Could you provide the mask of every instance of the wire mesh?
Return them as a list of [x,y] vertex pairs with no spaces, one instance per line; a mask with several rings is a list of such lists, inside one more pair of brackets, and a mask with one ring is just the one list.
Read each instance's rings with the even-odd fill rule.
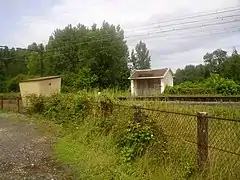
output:
[[[198,165],[197,160],[199,155],[198,152],[198,135],[197,127],[198,119],[197,112],[204,111],[209,112],[206,117],[208,124],[208,153],[207,174],[212,179],[240,179],[240,126],[238,106],[224,107],[215,108],[214,106],[169,105],[162,103],[157,106],[153,103],[142,103],[137,102],[141,105],[137,106],[148,120],[156,123],[158,127],[162,129],[167,140],[167,147],[168,157],[165,163],[166,166],[171,166],[172,173],[180,172],[184,172],[188,174],[196,173],[198,169]],[[129,121],[133,119],[136,112],[136,102],[129,103],[124,102],[120,104],[113,104],[107,108],[103,106],[100,102],[91,102],[90,110],[87,113],[91,115],[91,119],[99,119],[100,127],[104,128],[107,134],[111,129],[113,133],[118,134],[118,131],[123,131],[128,128],[127,126]],[[12,110],[17,111],[18,105],[16,98],[15,100],[3,100],[3,109]],[[21,101],[19,101],[20,107],[20,112],[24,111]],[[112,121],[108,121],[110,117]]]
[[[208,162],[206,166],[208,176],[213,179],[240,179],[240,123],[239,119],[233,119],[239,117],[239,113],[234,112],[230,113],[228,107],[222,107],[217,109],[211,106],[209,109],[210,115],[217,114],[220,116],[218,117],[206,116],[208,124]],[[197,110],[193,109],[189,110],[196,113],[189,113],[189,111],[180,112],[175,111],[175,105],[169,108],[171,111],[166,110],[167,108],[162,104],[162,109],[156,109],[144,107],[144,105],[141,106],[141,112],[145,114],[150,119],[157,123],[162,129],[167,138],[169,155],[170,161],[176,165],[175,171],[186,171],[186,168],[193,168],[191,173],[196,172],[198,167],[197,163],[198,149],[197,119],[198,121]],[[207,107],[202,107],[199,110],[207,111]],[[128,108],[133,108],[129,106]]]
[[240,179],[240,123],[238,120],[208,117],[208,129],[209,139],[208,143],[209,149],[210,170],[213,177],[218,176],[222,179]]

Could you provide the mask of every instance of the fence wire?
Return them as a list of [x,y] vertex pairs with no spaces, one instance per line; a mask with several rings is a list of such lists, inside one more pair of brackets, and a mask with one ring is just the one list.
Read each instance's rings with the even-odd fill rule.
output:
[[[171,163],[174,168],[173,173],[180,171],[189,171],[189,173],[193,173],[198,167],[199,149],[198,120],[197,110],[193,110],[194,113],[184,112],[174,108],[168,108],[162,105],[157,109],[150,105],[137,106],[137,107],[148,119],[156,123],[160,127],[162,128],[168,142],[167,146]],[[240,126],[239,113],[237,112],[231,116],[225,107],[217,111],[217,117],[213,117],[213,108],[210,106],[209,111],[210,113],[205,116],[207,123],[207,143],[208,153],[207,170],[208,176],[212,179],[240,179]],[[112,104],[112,110],[108,110],[106,115],[104,110],[100,108],[102,112],[100,114],[98,110],[90,111],[96,117],[112,115],[114,119],[120,123],[126,123],[130,121],[136,111],[136,106],[123,102],[120,104]],[[3,109],[24,112],[24,109],[20,100],[15,99],[7,100],[1,100],[0,108]],[[106,121],[102,125],[111,128],[115,124],[110,124]],[[99,102],[92,102],[99,105],[93,108],[102,106]],[[208,113],[208,107],[205,107],[201,110],[206,110]],[[194,107],[189,106],[189,109]]]
[[[240,123],[239,119],[235,119],[229,118],[229,112],[226,118],[223,113],[220,117],[209,116],[206,114],[207,127],[208,165],[208,176],[212,179],[240,179]],[[164,132],[168,139],[168,145],[171,157],[175,163],[181,166],[181,164],[196,165],[198,156],[198,136],[197,132],[198,124],[198,115],[194,114],[170,111],[158,109],[148,108],[139,106],[142,113],[146,114],[148,118],[153,120],[163,128]],[[124,104],[119,104],[115,107],[129,108],[133,108],[132,106],[122,105]]]

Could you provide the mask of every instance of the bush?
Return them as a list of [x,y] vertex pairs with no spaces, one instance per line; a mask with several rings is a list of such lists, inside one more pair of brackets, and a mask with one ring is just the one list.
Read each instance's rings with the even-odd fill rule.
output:
[[92,76],[90,72],[90,69],[85,68],[81,68],[78,73],[69,73],[64,75],[63,78],[62,92],[76,92],[85,89],[89,90],[90,89],[94,86],[93,85],[97,79],[97,77],[96,76]]
[[[35,96],[30,97],[31,105],[28,112],[35,113],[41,113],[48,118],[52,119],[57,123],[67,126],[71,125],[80,126],[89,119],[95,122],[94,132],[92,130],[91,133],[98,133],[105,135],[113,135],[114,141],[120,152],[122,158],[124,162],[131,162],[135,160],[135,158],[140,157],[145,154],[148,149],[150,152],[150,147],[157,146],[159,147],[153,151],[158,151],[163,155],[166,150],[166,142],[163,131],[160,126],[159,128],[154,121],[145,116],[143,112],[138,112],[134,114],[134,109],[125,110],[120,108],[117,112],[113,113],[113,104],[117,101],[109,94],[103,93],[97,97],[97,98],[86,92],[80,92],[76,94],[55,94],[49,97]],[[125,118],[128,113],[127,118]]]
[[217,74],[212,74],[211,77],[210,77],[203,82],[198,82],[194,83],[190,82],[185,82],[181,84],[172,87],[168,86],[167,86],[164,93],[174,95],[172,94],[179,95],[205,95],[217,94],[226,95],[236,95],[240,93],[240,87],[232,80],[225,79],[221,77]]
[[175,95],[201,95],[216,94],[216,90],[209,88],[183,88],[179,86],[175,87],[177,86],[173,87],[167,86],[165,90],[164,94]]
[[118,146],[121,150],[121,155],[124,162],[130,162],[134,161],[137,157],[141,157],[148,151],[152,155],[157,152],[158,156],[157,159],[159,160],[163,160],[167,152],[166,148],[167,146],[167,141],[165,137],[165,135],[161,127],[158,127],[155,122],[150,119],[146,116],[145,116],[143,112],[138,111],[134,113],[134,117],[128,122],[127,127],[125,130],[120,133],[117,137],[119,137],[117,142]]
[[27,97],[27,101],[30,102],[29,107],[28,105],[27,112],[30,113],[39,113],[39,114],[45,111],[45,98],[42,96],[38,96],[34,94],[32,95],[31,95]]
[[31,77],[21,74],[20,74],[17,76],[7,80],[4,85],[5,86],[4,89],[5,92],[19,92],[20,90],[19,86],[19,82],[23,80],[29,79]]

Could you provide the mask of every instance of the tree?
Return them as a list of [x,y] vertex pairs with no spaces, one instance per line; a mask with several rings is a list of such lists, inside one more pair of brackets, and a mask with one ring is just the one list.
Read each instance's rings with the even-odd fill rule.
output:
[[44,61],[43,57],[44,59],[45,48],[43,44],[38,44],[34,42],[30,45],[29,45],[27,50],[28,52],[28,57],[27,55],[28,63],[27,62],[28,74],[30,75],[39,76],[43,76],[44,72],[43,61]]
[[216,50],[211,53],[206,53],[203,58],[205,63],[209,65],[209,69],[211,72],[212,73],[219,73],[219,68],[224,61],[226,60],[227,56],[227,52],[223,50],[219,49]]
[[174,83],[175,85],[180,84],[186,81],[194,82],[199,81],[201,81],[210,76],[210,73],[207,72],[206,66],[205,66],[201,64],[196,66],[192,65],[186,65],[184,69],[177,69],[176,74],[175,72],[175,76]]
[[57,29],[49,39],[49,41],[46,47],[46,56],[44,64],[46,64],[46,71],[48,75],[60,74],[79,73],[79,69],[86,68],[91,70],[89,72],[91,76],[96,76],[97,78],[92,85],[94,87],[104,88],[117,87],[126,87],[129,83],[128,76],[129,78],[129,71],[127,66],[128,60],[128,48],[125,40],[124,39],[124,33],[120,26],[115,26],[103,21],[102,27],[98,28],[95,23],[90,29],[80,24],[75,27],[71,25],[66,26],[63,30]]
[[134,64],[133,65],[134,69],[147,69],[151,68],[151,58],[149,54],[149,50],[147,48],[145,43],[141,41],[136,45],[135,49],[136,53],[132,49],[131,55],[130,62]]
[[234,80],[236,82],[240,83],[240,76],[239,72],[240,66],[240,56],[238,54],[236,49],[233,49],[232,55],[226,59],[222,65],[221,66],[220,73],[219,73],[222,77]]
[[232,57],[238,57],[239,55],[237,50],[234,46],[233,48]]

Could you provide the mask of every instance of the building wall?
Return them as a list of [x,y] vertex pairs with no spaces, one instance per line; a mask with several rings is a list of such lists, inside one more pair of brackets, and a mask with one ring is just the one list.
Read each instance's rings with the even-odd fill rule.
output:
[[135,80],[131,80],[131,95],[134,96],[135,96],[136,92],[135,87]]
[[133,92],[132,95],[137,96],[150,96],[159,92],[161,92],[160,79],[146,79],[142,80],[133,80],[133,82],[134,88],[132,92]]
[[168,86],[173,86],[173,76],[171,72],[169,70],[166,75],[161,81],[161,93],[163,93],[165,89],[165,88],[168,84]]
[[56,78],[54,79],[45,80],[41,81],[38,81],[39,86],[40,90],[40,94],[47,96],[48,95],[55,93],[60,93],[61,87],[61,78]]
[[26,97],[32,94],[36,94],[37,96],[42,95],[46,96],[55,93],[60,93],[61,87],[61,78],[54,78],[56,79],[41,80],[37,81],[21,82],[19,83],[20,89],[23,105],[25,107],[29,105],[29,101]]
[[21,96],[23,105],[25,107],[27,106],[29,102],[28,103],[27,96],[28,96],[32,94],[37,94],[37,96],[40,92],[39,83],[38,85],[37,81],[34,81],[30,82],[21,82],[19,83]]

